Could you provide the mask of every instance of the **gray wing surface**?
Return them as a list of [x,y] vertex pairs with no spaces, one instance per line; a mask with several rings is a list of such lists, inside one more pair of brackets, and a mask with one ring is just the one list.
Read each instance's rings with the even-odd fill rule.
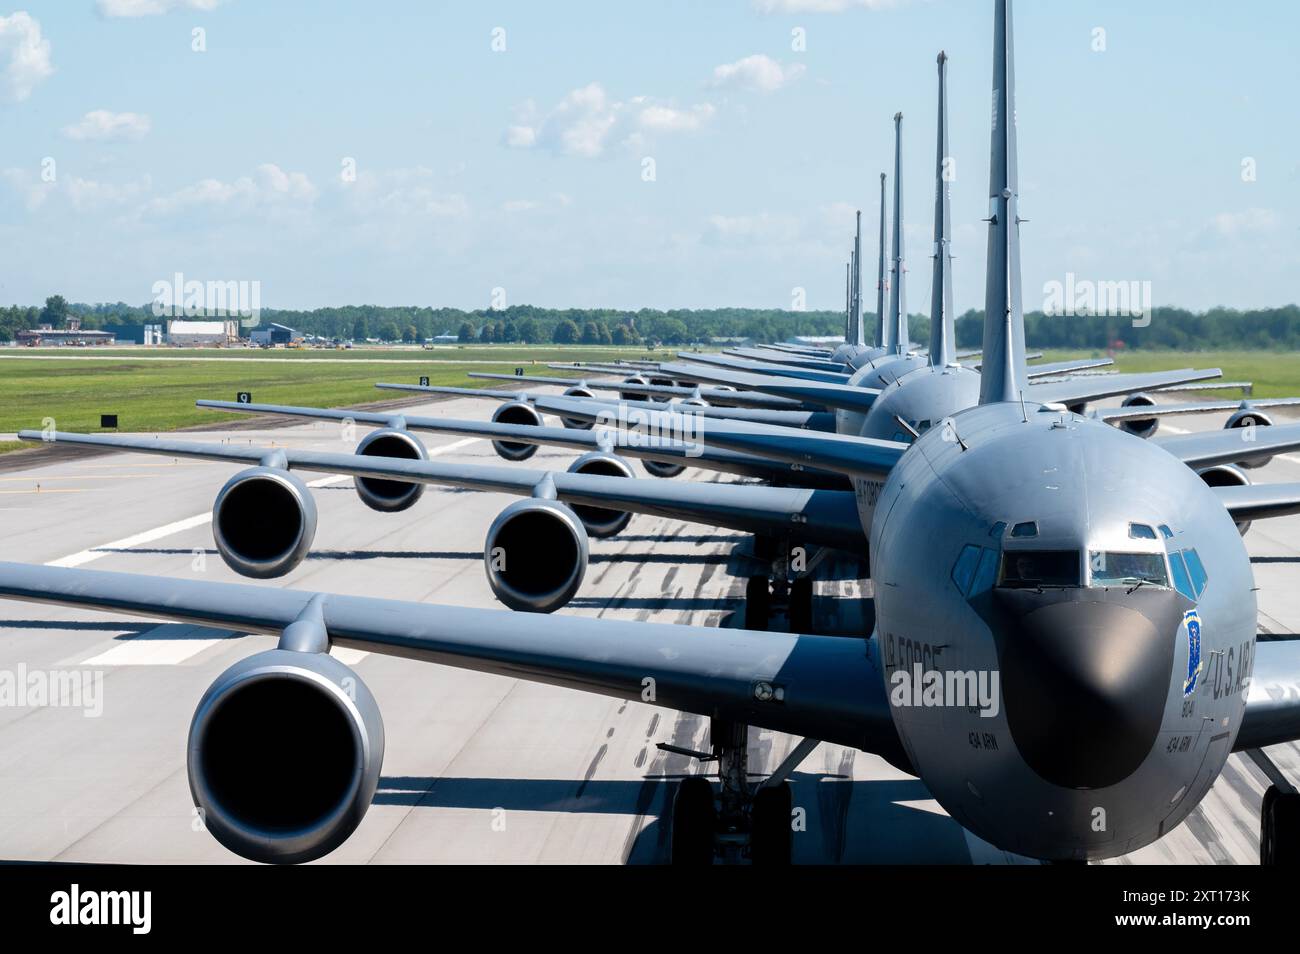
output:
[[1117,421],[1147,418],[1157,416],[1194,414],[1198,413],[1248,411],[1255,408],[1263,408],[1300,405],[1300,397],[1227,402],[1194,402],[1183,404],[1154,405],[1145,407],[1129,407],[1099,410],[1096,415],[1104,421]]
[[[298,618],[316,597],[331,642],[340,646],[577,689],[627,699],[645,699],[646,686],[654,686],[653,702],[661,706],[739,721],[885,754],[896,754],[898,747],[873,640],[816,636],[506,612],[327,594],[277,587],[162,578],[114,572],[0,563],[0,598],[85,608],[274,635]],[[759,682],[778,689],[780,693],[755,692]]]
[[1267,461],[1276,455],[1300,449],[1300,423],[1228,429],[1182,435],[1152,438],[1151,441],[1196,469],[1224,463]]
[[904,443],[733,421],[702,420],[691,415],[666,411],[634,412],[622,421],[615,419],[611,408],[564,398],[538,398],[536,406],[566,416],[631,430],[647,429],[656,434],[690,435],[689,440],[700,444],[732,449],[797,465],[838,472],[853,477],[884,478],[910,446]]
[[[284,449],[275,449],[128,436],[54,433],[54,442],[160,455],[282,467],[286,469],[344,474],[529,496],[553,487],[557,500],[629,512],[658,515],[747,532],[794,536],[804,541],[864,553],[866,542],[851,490],[815,490],[697,482],[671,483],[660,480],[522,469],[510,466],[490,466]],[[20,439],[42,441],[41,432],[23,431]]]
[[1234,751],[1241,751],[1300,739],[1300,642],[1293,639],[1270,639],[1262,637],[1256,641],[1251,683],[1247,692],[1245,712],[1234,746]]
[[663,371],[676,377],[705,381],[750,389],[765,394],[819,405],[864,413],[868,412],[881,391],[839,383],[810,381],[775,375],[754,374],[709,367],[678,364],[664,364]]
[[1300,513],[1300,483],[1286,482],[1237,486],[1224,486],[1211,488],[1237,522],[1285,516]]
[[1088,376],[1059,381],[1030,384],[1025,395],[1026,399],[1044,403],[1058,403],[1071,405],[1173,385],[1222,377],[1219,369],[1183,369],[1158,372]]
[[[748,360],[721,355],[689,352],[679,352],[676,357],[681,361],[711,365],[750,373],[773,374],[808,380],[835,383],[844,383],[850,378],[850,373],[813,370],[786,365]],[[660,364],[660,372],[667,371],[667,365]],[[672,378],[676,375],[664,375]]]

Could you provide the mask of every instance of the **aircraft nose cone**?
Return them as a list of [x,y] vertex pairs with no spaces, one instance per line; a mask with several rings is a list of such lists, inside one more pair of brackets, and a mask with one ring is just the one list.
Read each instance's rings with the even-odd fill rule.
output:
[[1116,784],[1134,772],[1150,752],[1162,722],[1169,689],[1177,633],[1186,601],[1173,591],[1143,587],[1128,595],[1124,590],[1006,591],[998,594],[1003,616],[999,645],[1002,692],[1009,729],[1021,754],[1036,773],[1053,784],[1074,789],[1094,789]]

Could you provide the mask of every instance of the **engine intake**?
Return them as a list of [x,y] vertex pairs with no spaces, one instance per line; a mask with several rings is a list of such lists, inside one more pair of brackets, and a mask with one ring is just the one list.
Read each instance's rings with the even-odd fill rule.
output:
[[267,467],[253,467],[234,475],[219,492],[213,507],[213,534],[218,551],[226,564],[240,575],[262,579],[282,576],[300,564],[310,550],[317,524],[317,511],[314,499],[304,483],[289,471]]
[[484,555],[489,584],[499,600],[513,610],[548,613],[567,604],[582,582],[588,562],[588,537],[581,520],[569,506],[553,500],[531,498],[514,502],[499,515],[488,530]]
[[[563,396],[590,399],[596,398],[594,392],[588,388],[580,386],[573,386],[568,388],[563,392]],[[560,418],[564,427],[572,429],[589,430],[594,426],[594,422],[565,417]]]
[[[1235,464],[1222,464],[1199,471],[1199,474],[1207,485],[1211,487],[1238,486],[1247,486],[1253,483],[1247,474]],[[1252,521],[1236,521],[1237,529],[1243,537],[1250,529]]]
[[[1155,434],[1159,426],[1159,419],[1154,416],[1149,418],[1128,419],[1121,421],[1119,425],[1121,429],[1140,438],[1147,439]],[[1150,395],[1143,393],[1136,393],[1125,398],[1121,406],[1126,408],[1135,407],[1150,407],[1155,406],[1157,402]]]
[[[424,493],[425,485],[421,483],[370,477],[355,477],[354,482],[356,491],[362,502],[372,509],[381,512],[401,512],[414,505]],[[427,451],[422,443],[407,431],[393,429],[375,430],[364,437],[354,452],[358,455],[422,461],[428,459]]]
[[[647,384],[647,378],[638,374],[624,379],[623,383],[642,386]],[[626,401],[642,400],[647,396],[643,394],[630,392],[621,392],[619,396],[621,400]]]
[[248,859],[268,863],[299,863],[323,857],[347,839],[363,818],[376,791],[384,752],[384,729],[378,707],[368,688],[351,669],[327,654],[276,649],[246,657],[222,673],[201,698],[190,727],[187,760],[191,792],[208,831],[226,848]]
[[[632,516],[629,512],[582,504],[568,504],[582,522],[587,534],[597,538],[608,538],[620,533],[628,524]],[[585,454],[573,462],[568,469],[569,473],[624,477],[632,477],[633,473],[629,464],[622,458],[610,453],[596,451]]]
[[[511,401],[499,406],[490,419],[496,423],[533,426],[542,426],[543,422],[541,416],[532,405],[521,401]],[[506,440],[493,440],[492,445],[498,456],[511,461],[523,461],[537,453],[538,445]]]
[[[1244,406],[1232,414],[1225,423],[1225,429],[1249,428],[1260,426],[1272,426],[1273,420],[1268,415],[1257,409]],[[1251,469],[1261,467],[1268,463],[1270,458],[1253,460],[1243,460],[1238,462],[1238,466]]]

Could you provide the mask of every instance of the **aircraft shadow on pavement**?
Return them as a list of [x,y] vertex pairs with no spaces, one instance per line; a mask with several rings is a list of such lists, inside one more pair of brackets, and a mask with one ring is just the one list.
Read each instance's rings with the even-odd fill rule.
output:
[[0,629],[37,630],[55,630],[93,632],[110,632],[121,634],[121,638],[131,638],[139,636],[158,627],[157,622],[139,623],[125,623],[108,621],[59,620],[15,619],[0,619]]
[[[794,833],[794,861],[805,864],[971,864],[971,851],[961,827],[948,816],[907,804],[925,802],[932,796],[919,780],[851,780],[814,773],[796,772],[791,779],[796,809],[804,809],[805,829]],[[626,864],[664,864],[669,860],[669,827],[666,823],[678,774],[621,780],[599,779],[548,779],[382,776],[372,804],[405,806],[415,809],[456,809],[627,815],[647,822],[631,832],[623,849]]]

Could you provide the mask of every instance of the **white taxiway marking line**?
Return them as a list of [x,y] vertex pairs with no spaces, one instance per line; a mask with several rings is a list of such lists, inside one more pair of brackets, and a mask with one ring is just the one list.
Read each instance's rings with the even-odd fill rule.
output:
[[[177,624],[166,624],[139,636],[132,637],[104,652],[81,662],[87,666],[159,665],[179,664],[229,637],[213,639],[188,637],[164,638],[148,635]],[[63,567],[78,567],[114,552],[137,547],[210,522],[213,516],[210,511],[47,562],[46,566]],[[364,651],[334,647],[330,653],[346,665],[354,665],[370,654]],[[432,458],[478,442],[483,438],[468,438],[428,450],[428,456]],[[314,488],[328,486],[352,479],[349,475],[332,475],[308,482],[307,487]]]
[[120,640],[111,648],[81,662],[81,666],[125,666],[178,665],[207,649],[233,638],[241,638],[242,634],[232,634],[222,637],[211,637],[213,630],[185,624],[163,624],[144,633]]

